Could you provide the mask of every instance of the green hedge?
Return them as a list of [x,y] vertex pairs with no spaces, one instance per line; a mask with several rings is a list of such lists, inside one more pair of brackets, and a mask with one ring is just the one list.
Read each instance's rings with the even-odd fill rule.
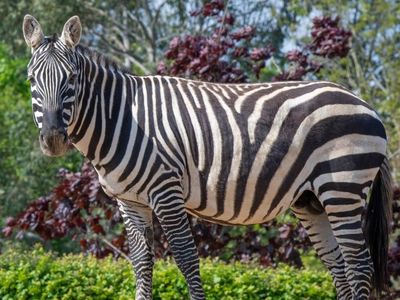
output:
[[[132,270],[128,261],[108,259],[98,260],[92,257],[85,257],[81,255],[70,255],[59,258],[38,247],[28,252],[9,250],[0,256],[0,300],[24,299],[133,299],[135,289]],[[307,269],[299,270],[286,265],[282,265],[275,269],[267,269],[238,263],[230,264],[209,260],[203,260],[201,264],[201,272],[207,299],[289,299],[336,299],[333,285],[330,276],[325,272]],[[158,261],[155,266],[153,291],[155,299],[188,299],[187,287],[183,278],[175,265],[172,261]]]

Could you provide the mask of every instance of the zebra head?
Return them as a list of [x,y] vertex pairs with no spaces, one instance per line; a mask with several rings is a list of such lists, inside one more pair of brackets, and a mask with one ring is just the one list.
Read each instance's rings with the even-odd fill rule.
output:
[[32,106],[35,124],[40,130],[39,139],[41,148],[43,153],[49,156],[59,156],[65,153],[68,148],[67,128],[71,121],[74,109],[73,105],[77,88],[77,65],[74,53],[75,47],[79,42],[81,34],[81,24],[79,18],[75,16],[71,18],[65,23],[61,38],[59,38],[55,35],[52,37],[45,37],[40,25],[36,19],[29,15],[25,15],[23,23],[23,30],[25,41],[31,49],[32,57],[28,65],[28,77],[31,84]]

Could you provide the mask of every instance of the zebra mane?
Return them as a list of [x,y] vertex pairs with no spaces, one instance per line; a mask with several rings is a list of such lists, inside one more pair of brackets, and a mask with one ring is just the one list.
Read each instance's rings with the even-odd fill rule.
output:
[[[80,45],[75,46],[75,50],[92,61],[107,69],[111,69],[113,71],[119,71],[126,74],[134,75],[130,70],[126,68],[121,66],[116,62],[112,59],[105,55],[93,49],[86,46]],[[58,35],[55,32],[53,35],[45,37],[44,42],[45,44],[49,45],[49,50],[52,51],[54,50],[54,45],[59,39]]]
[[88,47],[80,45],[77,45],[75,49],[84,56],[97,63],[107,69],[110,69],[114,71],[118,71],[129,74],[134,75],[131,71],[126,68],[122,67],[116,62],[112,59],[105,55],[99,52],[98,51]]

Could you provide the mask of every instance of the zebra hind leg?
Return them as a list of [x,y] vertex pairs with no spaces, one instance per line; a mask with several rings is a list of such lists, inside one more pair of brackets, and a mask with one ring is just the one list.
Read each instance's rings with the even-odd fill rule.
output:
[[352,292],[347,280],[345,270],[345,263],[338,244],[331,228],[327,215],[319,202],[317,197],[311,191],[305,191],[291,208],[293,212],[306,230],[313,246],[321,260],[328,269],[332,275],[337,292],[337,299],[352,299]]
[[330,189],[319,192],[319,199],[324,207],[334,235],[339,246],[345,262],[346,277],[352,289],[353,299],[369,299],[372,287],[373,269],[373,265],[369,250],[367,246],[362,227],[362,215],[368,193],[368,189],[365,185],[361,184],[365,188],[360,188],[360,184],[354,183],[345,183],[330,183]]

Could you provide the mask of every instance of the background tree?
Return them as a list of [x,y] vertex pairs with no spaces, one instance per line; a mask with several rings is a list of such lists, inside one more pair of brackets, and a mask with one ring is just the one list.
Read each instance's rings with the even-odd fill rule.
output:
[[188,16],[186,12],[187,6],[184,1],[171,0],[155,1],[138,0],[134,1],[103,1],[95,0],[85,1],[71,0],[63,1],[41,0],[32,1],[20,0],[15,1],[5,0],[0,3],[0,13],[3,17],[0,29],[0,39],[3,43],[8,45],[13,52],[21,55],[26,54],[28,50],[22,38],[21,27],[23,16],[28,13],[33,15],[39,20],[46,35],[50,35],[61,32],[63,23],[72,15],[79,15],[84,28],[82,42],[87,45],[92,46],[106,53],[125,67],[141,74],[147,74],[151,73],[161,52],[162,47],[176,31],[185,28],[184,23]]
[[[83,43],[103,52],[136,74],[155,74],[158,66],[158,72],[206,80],[230,82],[305,79],[323,79],[340,83],[365,99],[379,112],[389,133],[391,162],[396,180],[400,175],[400,139],[398,134],[400,125],[400,62],[398,50],[400,46],[400,2],[393,0],[332,1],[296,0],[266,1],[250,0],[245,2],[237,0],[187,1],[174,0],[158,1],[97,1],[4,0],[0,2],[1,21],[0,32],[0,223],[4,223],[4,234],[23,232],[18,236],[26,236],[26,231],[37,240],[43,240],[48,247],[64,252],[82,250],[100,255],[124,252],[124,235],[119,223],[109,218],[114,208],[113,204],[86,193],[96,185],[96,179],[86,165],[81,168],[82,161],[79,155],[72,153],[66,158],[52,159],[44,157],[38,148],[37,133],[32,121],[28,87],[24,77],[29,52],[23,40],[20,28],[24,14],[29,13],[38,18],[47,34],[61,31],[62,24],[71,15],[80,15],[84,28]],[[295,245],[301,244],[308,249],[309,244],[304,244],[304,233],[290,217],[285,216],[283,221],[290,224],[283,226],[279,220],[270,230],[260,227],[221,228],[194,221],[193,225],[202,255],[217,255],[227,259],[233,258],[242,260],[257,257],[259,262],[268,265],[284,259],[298,265],[300,253],[295,251]],[[399,273],[398,258],[400,240],[394,236],[394,246],[391,251],[391,264],[393,277]],[[162,237],[157,247],[160,257],[167,252],[165,241]],[[5,219],[8,215],[23,210],[19,218]],[[70,170],[59,173],[61,177],[55,177],[60,165]],[[395,220],[398,221],[398,207],[395,203]],[[24,205],[32,199],[38,199],[29,206]],[[65,242],[71,238],[76,239],[73,243]]]
[[[341,16],[343,25],[352,32],[352,46],[349,55],[337,60],[328,61],[329,67],[320,72],[316,78],[332,80],[347,87],[359,95],[377,109],[384,121],[390,137],[390,143],[389,154],[395,177],[398,179],[400,175],[400,141],[399,137],[400,127],[400,55],[398,50],[400,46],[400,2],[393,0],[333,1],[326,0],[322,1],[308,1],[297,0],[289,2],[288,10],[296,12],[298,21],[310,15],[320,13]],[[307,36],[302,39],[307,41]]]

